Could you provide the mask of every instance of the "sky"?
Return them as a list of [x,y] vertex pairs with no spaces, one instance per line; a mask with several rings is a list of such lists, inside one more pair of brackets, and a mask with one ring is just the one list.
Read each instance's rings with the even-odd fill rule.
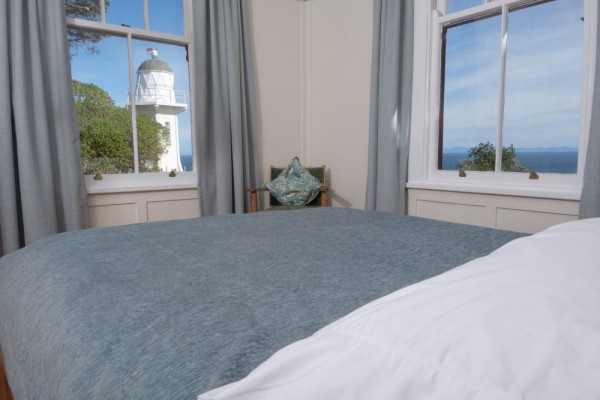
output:
[[[89,54],[80,50],[72,55],[71,65],[73,78],[82,82],[95,84],[108,92],[118,106],[125,106],[129,87],[129,71],[127,41],[125,37],[106,37],[97,44],[99,54]],[[175,76],[175,89],[177,93],[183,91],[189,108],[189,72],[185,49],[180,46],[133,39],[133,55],[134,77],[139,65],[148,58],[146,48],[158,48],[158,57],[169,64]],[[173,34],[183,34],[182,0],[149,0],[149,19],[150,29]],[[125,24],[133,27],[144,28],[143,0],[110,0],[110,5],[107,10],[106,17],[108,23]],[[180,155],[191,155],[191,121],[189,109],[179,115]]]
[[[583,0],[558,0],[508,12],[508,26],[503,131],[503,146],[513,144],[518,148],[547,147],[578,147],[583,55]],[[495,142],[497,133],[501,31],[501,17],[497,15],[473,22],[449,28],[447,34],[444,130],[444,148],[461,147],[472,147],[481,142]],[[449,11],[455,11],[465,7],[481,4],[481,0],[448,0]]]
[[[505,109],[503,124],[504,145],[514,144],[517,148],[566,146],[578,148],[579,135],[580,97],[583,49],[582,43],[583,33],[583,0],[556,0],[544,4],[512,11],[509,15],[506,70]],[[501,16],[493,16],[448,29],[445,78],[444,148],[461,147],[469,148],[486,141],[496,142],[501,30]],[[112,37],[104,39],[98,44],[99,54],[90,55],[80,51],[72,57],[73,79],[94,83],[108,92],[118,105],[124,106],[129,85],[128,76],[127,44],[125,38]],[[133,48],[134,70],[147,58],[146,47],[158,48],[158,57],[167,62],[175,74],[175,89],[184,91],[189,100],[189,75],[184,49],[178,46],[134,40]],[[149,0],[150,28],[163,32],[183,34],[182,0]],[[107,13],[107,22],[143,28],[143,0],[111,0]],[[189,110],[179,115],[181,155],[191,154],[190,115]],[[484,0],[448,0],[448,10],[451,12],[481,4]]]

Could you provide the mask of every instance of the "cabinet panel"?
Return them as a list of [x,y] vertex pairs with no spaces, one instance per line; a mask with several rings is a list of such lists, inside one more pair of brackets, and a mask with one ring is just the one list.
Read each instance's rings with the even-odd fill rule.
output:
[[192,218],[201,216],[197,189],[193,189],[182,189],[129,192],[101,193],[88,195],[89,227],[113,226],[134,223]]
[[138,222],[136,217],[137,215],[137,203],[124,203],[122,204],[112,204],[89,206],[88,209],[88,221],[90,227],[101,227],[122,225],[134,223]]
[[174,220],[192,218],[200,216],[199,203],[197,199],[184,199],[182,200],[152,201],[147,203],[147,218],[149,222],[154,221]]
[[463,223],[472,225],[487,226],[486,219],[486,207],[479,205],[451,203],[425,200],[417,200],[416,206],[417,216],[439,220],[451,222]]
[[508,209],[504,208],[497,208],[497,220],[496,227],[499,229],[529,233],[539,232],[551,226],[565,222],[571,221],[578,218],[572,215],[561,214],[546,212],[542,212],[527,210]]
[[526,233],[535,233],[557,224],[574,220],[578,218],[579,202],[574,200],[566,200],[474,193],[451,191],[420,189],[408,189],[408,214],[412,215],[453,222],[484,226]]

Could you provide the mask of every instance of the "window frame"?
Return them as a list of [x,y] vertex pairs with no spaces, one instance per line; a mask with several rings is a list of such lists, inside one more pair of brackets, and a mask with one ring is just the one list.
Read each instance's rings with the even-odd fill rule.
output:
[[[187,48],[188,62],[189,89],[191,129],[192,151],[195,147],[195,139],[194,94],[192,88],[194,84],[193,47],[192,0],[182,0],[182,9],[184,29],[184,35],[179,35],[149,30],[149,0],[143,0],[144,6],[144,28],[137,28],[121,25],[106,22],[106,15],[105,0],[98,0],[100,9],[100,21],[72,18],[65,17],[67,29],[72,28],[93,31],[113,36],[124,37],[127,41],[128,50],[129,78],[129,93],[135,93],[135,68],[133,64],[132,43],[133,39],[147,40],[167,44],[183,46]],[[137,135],[133,134],[134,172],[126,174],[102,174],[102,180],[96,180],[90,175],[84,175],[87,190],[87,194],[130,192],[172,189],[180,189],[197,188],[197,167],[195,157],[193,157],[193,171],[178,171],[175,177],[170,176],[168,172],[148,172],[140,173],[138,156]],[[131,106],[132,124],[132,132],[137,132],[136,122],[136,108]]]
[[[577,200],[580,198],[591,115],[591,103],[593,76],[595,64],[595,36],[597,27],[596,12],[598,6],[594,1],[584,0],[584,57],[583,61],[578,163],[577,174],[538,173],[540,179],[534,180],[529,178],[529,173],[493,171],[486,172],[466,171],[466,177],[460,177],[457,170],[438,170],[438,153],[441,86],[442,30],[444,26],[454,25],[459,22],[499,12],[504,8],[535,4],[544,0],[486,0],[479,6],[445,15],[446,0],[427,0],[420,2],[415,2],[413,80],[413,106],[411,116],[411,138],[409,156],[408,188],[432,189],[478,193]],[[421,87],[425,90],[414,90]]]

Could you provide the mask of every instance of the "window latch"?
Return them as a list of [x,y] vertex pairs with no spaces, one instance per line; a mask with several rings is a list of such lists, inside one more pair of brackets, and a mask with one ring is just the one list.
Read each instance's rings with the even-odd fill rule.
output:
[[531,171],[529,174],[529,179],[533,180],[537,180],[539,179],[539,175],[534,171]]

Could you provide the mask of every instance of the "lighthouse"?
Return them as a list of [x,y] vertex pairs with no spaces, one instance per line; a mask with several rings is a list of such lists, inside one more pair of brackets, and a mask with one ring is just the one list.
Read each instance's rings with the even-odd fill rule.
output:
[[166,143],[166,150],[159,160],[159,165],[162,171],[182,170],[180,156],[178,122],[178,115],[187,109],[184,92],[175,90],[175,79],[173,71],[166,62],[158,58],[158,52],[156,48],[147,48],[148,59],[141,63],[137,71],[135,96],[136,112],[150,115],[168,131]]

